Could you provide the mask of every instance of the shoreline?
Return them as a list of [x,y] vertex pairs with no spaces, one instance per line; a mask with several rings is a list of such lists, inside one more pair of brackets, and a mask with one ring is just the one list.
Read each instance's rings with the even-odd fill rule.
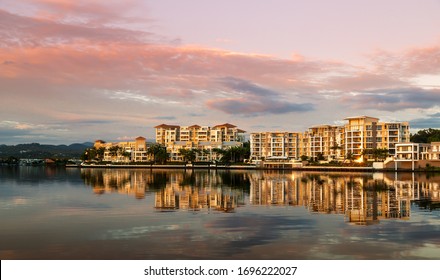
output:
[[83,168],[87,169],[91,168],[108,169],[205,169],[212,170],[210,169],[237,170],[262,170],[285,171],[315,171],[338,172],[371,172],[369,173],[378,172],[440,172],[439,170],[429,170],[419,169],[415,170],[407,169],[379,169],[371,167],[349,167],[327,166],[315,166],[293,167],[274,168],[260,167],[253,165],[246,166],[238,165],[223,166],[223,165],[218,166],[196,165],[191,166],[183,165],[130,165],[132,164],[116,165],[110,164],[102,165],[96,164],[98,165],[66,165],[65,168]]

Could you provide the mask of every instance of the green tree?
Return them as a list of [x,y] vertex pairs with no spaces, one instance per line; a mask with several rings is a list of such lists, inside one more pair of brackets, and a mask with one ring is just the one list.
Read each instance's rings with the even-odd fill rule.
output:
[[361,154],[365,157],[364,158],[370,159],[374,159],[374,161],[378,161],[378,160],[382,161],[386,159],[386,156],[387,158],[389,154],[389,150],[386,148],[374,148],[372,149],[364,149]]
[[117,156],[120,150],[120,148],[117,144],[116,146],[112,146],[108,149],[109,151],[109,155],[113,157]]
[[194,149],[190,149],[183,148],[179,149],[179,152],[185,162],[191,162],[195,161],[196,157],[196,150]]
[[163,164],[169,159],[169,155],[166,150],[166,147],[160,144],[154,144],[148,148],[146,153],[152,156],[153,156],[153,162],[155,163],[159,163]]
[[427,129],[420,130],[416,133],[411,135],[410,140],[411,142],[418,143],[427,143],[436,142],[440,141],[440,129],[436,129],[431,128]]
[[323,153],[319,152],[317,155],[317,159],[318,161],[323,160],[325,159]]
[[104,147],[99,147],[101,148],[96,149],[96,156],[98,160],[102,161],[104,157],[105,149]]
[[81,160],[86,161],[91,161],[96,159],[97,157],[97,152],[95,148],[87,148],[81,156]]
[[352,161],[354,159],[354,155],[350,152],[347,152],[346,155],[346,159],[350,161]]

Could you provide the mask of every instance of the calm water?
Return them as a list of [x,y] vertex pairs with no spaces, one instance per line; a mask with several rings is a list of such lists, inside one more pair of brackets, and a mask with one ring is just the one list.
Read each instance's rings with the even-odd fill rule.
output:
[[306,259],[440,259],[440,174],[387,173],[383,174],[331,173],[205,170],[74,169],[30,167],[10,168],[1,167],[0,172],[0,259]]

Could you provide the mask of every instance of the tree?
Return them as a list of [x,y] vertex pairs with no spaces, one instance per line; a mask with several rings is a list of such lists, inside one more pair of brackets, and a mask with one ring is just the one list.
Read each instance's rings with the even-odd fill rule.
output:
[[98,159],[98,160],[102,161],[104,157],[105,149],[104,147],[99,147],[101,148],[96,149],[96,156]]
[[365,157],[363,158],[373,158],[375,162],[376,161],[380,160],[382,161],[386,159],[386,156],[387,158],[389,154],[389,150],[386,148],[375,148],[371,149],[364,149],[361,154]]
[[213,147],[212,152],[215,156],[215,158],[219,158],[217,157],[221,156],[220,159],[221,162],[223,157],[226,153],[227,152],[223,149],[218,148],[214,148]]
[[326,159],[325,158],[323,154],[324,153],[319,152],[317,155],[317,159],[318,161]]
[[354,155],[350,152],[347,152],[346,157],[347,160],[352,161],[354,159]]
[[245,158],[249,158],[250,153],[248,149],[244,147],[240,146],[235,146],[224,150],[222,150],[222,157],[220,161],[223,162],[233,162],[231,163],[239,162],[243,162]]
[[185,162],[191,162],[195,161],[196,157],[196,150],[194,149],[190,149],[183,148],[179,149],[179,152]]
[[160,144],[154,144],[148,148],[146,153],[152,156],[153,156],[153,162],[156,163],[164,163],[169,159],[169,155],[166,150],[166,147]]
[[108,149],[109,151],[109,155],[113,157],[117,156],[119,151],[120,147],[116,145],[117,146],[112,146]]
[[81,156],[81,160],[86,161],[88,161],[95,160],[97,156],[97,152],[95,148],[87,148]]
[[416,133],[411,135],[410,140],[411,142],[418,143],[427,143],[436,142],[440,141],[440,129],[434,129],[431,128],[427,129],[420,130]]

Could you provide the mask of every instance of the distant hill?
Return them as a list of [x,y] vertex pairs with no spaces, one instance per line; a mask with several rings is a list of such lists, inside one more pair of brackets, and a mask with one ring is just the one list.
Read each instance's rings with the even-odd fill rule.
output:
[[69,145],[51,145],[35,143],[26,144],[10,145],[0,145],[0,158],[14,157],[19,158],[79,158],[86,148],[93,147],[93,143],[86,142],[84,143],[76,143]]

